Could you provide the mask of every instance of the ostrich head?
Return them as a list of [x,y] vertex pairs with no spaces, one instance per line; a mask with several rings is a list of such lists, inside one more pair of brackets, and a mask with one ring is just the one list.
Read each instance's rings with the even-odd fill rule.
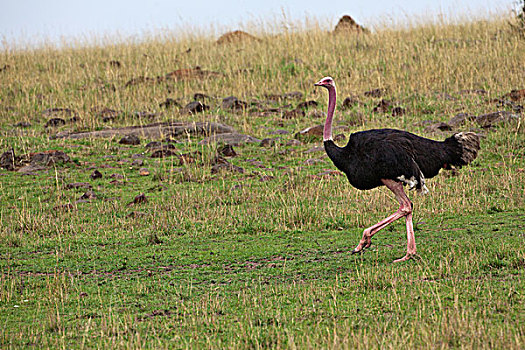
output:
[[324,87],[328,89],[331,88],[335,88],[335,83],[332,77],[325,77],[313,85],[317,86],[321,86]]

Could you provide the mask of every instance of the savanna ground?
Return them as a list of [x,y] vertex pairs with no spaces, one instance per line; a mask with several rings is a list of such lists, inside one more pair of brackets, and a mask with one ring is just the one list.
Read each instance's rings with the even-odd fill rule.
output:
[[[258,33],[260,40],[218,45],[206,35],[163,36],[146,42],[70,48],[6,49],[0,54],[1,153],[13,148],[16,156],[60,149],[71,159],[24,172],[0,169],[0,348],[481,348],[516,349],[525,347],[525,172],[525,135],[522,121],[523,97],[504,95],[525,88],[525,41],[503,20],[423,24],[400,28],[386,28],[358,35],[332,35],[314,26],[277,35]],[[395,127],[440,140],[458,130],[473,130],[482,135],[481,151],[473,164],[456,172],[444,172],[426,183],[431,191],[426,197],[412,193],[419,258],[395,265],[391,261],[404,255],[407,241],[402,221],[375,235],[372,248],[358,256],[349,254],[361,237],[362,230],[397,209],[393,196],[384,188],[361,192],[351,187],[317,147],[322,144],[313,136],[294,143],[294,133],[325,121],[315,112],[325,110],[327,95],[312,84],[327,74],[335,78],[340,96],[335,126],[345,126],[335,134],[380,127]],[[90,131],[171,120],[220,122],[259,139],[276,138],[265,147],[256,142],[233,146],[237,155],[225,159],[234,166],[211,172],[220,144],[200,145],[201,135],[182,134],[171,142],[177,154],[189,154],[185,162],[175,155],[152,159],[147,138],[138,145],[121,145],[118,137],[78,139],[52,137],[62,131]],[[477,116],[507,110],[509,118],[484,127],[473,117],[464,118],[463,124],[444,131],[428,126],[459,115]],[[193,115],[161,103],[170,98],[184,105],[200,92],[210,109]],[[198,66],[215,74],[158,79],[171,71]],[[248,103],[246,108],[224,109],[220,99],[232,95]],[[303,113],[284,114],[306,99],[320,103]],[[48,120],[59,115],[66,122],[47,124]],[[353,101],[343,110],[341,101],[350,95]],[[382,98],[392,103],[374,112]],[[87,188],[71,186],[78,182],[88,183]],[[146,201],[133,199],[144,192]],[[103,177],[90,178],[96,169]],[[364,92],[381,89],[375,96]]]

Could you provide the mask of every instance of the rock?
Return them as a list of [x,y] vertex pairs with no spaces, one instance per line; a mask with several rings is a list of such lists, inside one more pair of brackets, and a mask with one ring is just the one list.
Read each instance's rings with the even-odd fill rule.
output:
[[262,140],[261,139],[260,145],[261,147],[265,147],[268,148],[272,147],[276,144],[276,140],[271,138],[266,138]]
[[233,157],[237,156],[237,154],[233,148],[233,146],[229,144],[227,144],[225,145],[217,150],[217,151],[220,156],[229,157]]
[[215,142],[221,142],[229,144],[233,146],[237,146],[243,143],[259,143],[262,141],[256,138],[249,135],[240,134],[234,133],[223,133],[221,134],[216,134],[206,138],[200,141],[199,144],[203,145],[208,144]]
[[66,185],[66,188],[69,189],[76,189],[81,188],[88,189],[92,189],[92,185],[86,182],[76,182],[74,183],[70,183]]
[[109,177],[117,180],[121,180],[124,179],[124,175],[115,173],[114,173],[109,176]]
[[334,34],[339,34],[360,33],[367,32],[367,30],[360,25],[356,23],[354,19],[348,15],[343,15],[345,16],[341,17],[333,31]]
[[5,169],[11,171],[15,170],[16,164],[16,157],[14,153],[14,149],[12,147],[11,149],[5,152],[0,155],[0,167]]
[[430,133],[438,131],[451,131],[452,129],[452,127],[446,123],[442,122],[436,122],[438,123],[433,123],[425,127],[425,131]]
[[512,101],[507,99],[500,99],[495,101],[499,107],[509,108],[512,109],[513,112],[517,113],[521,113],[525,110],[524,109],[523,105],[520,105],[515,102]]
[[87,190],[80,198],[80,200],[89,200],[96,199],[97,197],[94,191],[91,190]]
[[[317,125],[310,127],[303,130],[299,132],[294,135],[294,138],[303,141],[313,141],[317,140],[322,139],[324,131],[324,125]],[[340,130],[347,130],[347,127],[343,126],[335,126],[337,127],[333,127],[333,131]],[[340,136],[335,136],[338,137]]]
[[116,179],[111,181],[108,183],[111,185],[117,186],[124,185],[124,182]]
[[310,108],[311,107],[317,107],[318,105],[319,104],[315,101],[313,100],[310,100],[302,102],[297,105],[296,109],[303,109],[305,110]]
[[139,145],[140,143],[140,139],[138,136],[131,134],[132,135],[127,135],[120,139],[119,144],[130,145]]
[[294,119],[298,118],[305,117],[306,114],[304,110],[302,109],[292,109],[294,110],[286,111],[284,112],[282,116],[283,119]]
[[498,111],[496,112],[490,113],[482,115],[476,117],[475,120],[477,124],[484,128],[488,128],[499,125],[508,123],[514,121],[519,121],[519,116],[507,111]]
[[517,102],[521,100],[525,99],[525,89],[521,89],[519,90],[513,90],[509,93],[502,96],[502,99],[509,98],[514,102]]
[[90,176],[93,180],[102,178],[103,177],[102,173],[98,170],[94,170]]
[[196,151],[189,153],[185,153],[179,156],[179,163],[180,165],[196,163],[197,159],[202,159],[202,153],[200,151]]
[[45,167],[62,163],[66,163],[70,161],[69,155],[61,151],[52,150],[20,156],[16,156],[13,149],[12,149],[0,155],[0,167],[13,171],[25,164],[27,164],[18,170],[23,173],[28,173],[46,169]]
[[32,164],[28,164],[30,165],[26,165],[18,169],[17,171],[23,175],[36,175],[36,172],[48,169],[44,166]]
[[309,136],[322,138],[323,137],[324,125],[317,125],[310,127],[303,130],[295,134],[295,138],[297,139],[301,137],[302,136]]
[[404,108],[398,106],[393,108],[391,113],[393,117],[397,116],[401,116],[405,114],[406,112]]
[[79,133],[64,132],[56,133],[55,138],[66,138],[77,139],[103,137],[113,137],[117,135],[136,135],[141,137],[153,139],[163,137],[167,135],[174,137],[181,135],[192,134],[198,135],[201,134],[208,136],[213,134],[230,133],[236,133],[232,127],[223,124],[212,122],[180,122],[172,121],[170,122],[164,122],[119,128],[106,129],[88,132],[77,132]]
[[358,100],[352,97],[346,97],[343,101],[342,106],[342,110],[346,110],[349,109],[358,104]]
[[184,107],[183,111],[192,114],[203,112],[207,110],[209,110],[210,106],[206,105],[199,101],[194,101],[189,103]]
[[269,101],[266,102],[278,102],[284,99],[283,95],[277,94],[265,94],[265,98]]
[[223,98],[222,103],[222,108],[227,109],[233,108],[232,107],[237,100],[238,102],[238,98],[234,96],[231,96]]
[[203,93],[195,93],[193,96],[193,100],[195,101],[199,101],[203,103],[204,103],[205,100],[209,100],[213,97],[211,97]]
[[153,158],[162,158],[169,157],[177,155],[177,153],[168,149],[164,148],[160,148],[162,149],[158,149],[153,152],[152,153],[150,157]]
[[377,98],[382,97],[385,91],[386,90],[382,89],[377,88],[379,89],[375,89],[368,91],[364,92],[364,96],[369,97],[373,97]]
[[236,44],[244,42],[259,42],[262,40],[246,32],[238,30],[230,32],[226,33],[219,37],[216,43],[220,45],[225,44],[231,44],[235,43]]
[[144,165],[144,160],[142,159],[136,159],[132,161],[131,166],[134,167],[139,167]]
[[459,113],[453,117],[448,121],[448,125],[449,125],[453,128],[463,125],[468,120],[472,120],[476,117],[474,116],[469,115],[466,113]]
[[52,150],[42,152],[30,154],[30,161],[32,165],[38,165],[49,166],[54,165],[58,163],[65,163],[70,162],[70,157],[63,151]]
[[66,122],[64,119],[60,118],[51,118],[53,119],[49,119],[44,126],[46,128],[53,127],[57,127],[62,126],[66,124]]
[[102,119],[103,122],[107,122],[112,121],[120,115],[121,113],[120,111],[114,110],[107,107],[95,107],[91,109],[91,111],[95,117]]
[[152,141],[147,144],[146,144],[145,148],[149,149],[153,149],[160,148],[163,146],[161,142],[157,141]]
[[222,101],[222,107],[223,109],[240,110],[245,110],[247,107],[247,103],[244,101],[239,100],[236,96],[230,96],[225,98]]
[[147,203],[148,201],[148,200],[144,193],[142,193],[138,195],[129,203],[128,202],[128,206],[140,204]]
[[[170,143],[165,143],[163,144],[159,142],[154,141],[149,143],[148,144],[146,148],[152,149],[152,151],[163,150],[167,150],[174,151],[178,149],[172,144]],[[148,146],[149,144],[149,148]]]
[[219,163],[212,166],[211,170],[211,174],[216,174],[222,171],[228,170],[226,171],[228,171],[240,173],[244,173],[246,171],[242,168],[234,165],[226,161],[225,163],[224,161]]
[[175,99],[171,98],[167,98],[167,99],[159,104],[159,107],[165,108],[169,108],[174,107],[180,108],[182,107]]
[[387,100],[382,99],[378,104],[373,110],[374,113],[387,113],[389,109],[391,106],[391,102]]

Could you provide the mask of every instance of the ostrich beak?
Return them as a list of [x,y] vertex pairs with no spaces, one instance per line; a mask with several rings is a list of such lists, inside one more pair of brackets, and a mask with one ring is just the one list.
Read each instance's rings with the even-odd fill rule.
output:
[[321,83],[321,81],[320,81],[316,83],[315,82],[314,86],[322,86]]

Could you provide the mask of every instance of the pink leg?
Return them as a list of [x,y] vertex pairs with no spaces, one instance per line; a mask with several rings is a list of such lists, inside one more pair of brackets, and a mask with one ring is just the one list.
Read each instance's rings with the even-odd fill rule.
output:
[[416,254],[415,238],[413,229],[412,216],[412,203],[404,192],[402,184],[393,180],[383,179],[382,181],[395,195],[401,207],[393,214],[376,224],[364,230],[362,239],[352,253],[358,253],[371,245],[371,239],[374,234],[396,220],[406,216],[407,238],[408,238],[407,247],[407,255],[400,259],[394,261],[396,262],[403,261],[408,259],[412,256]]
[[413,227],[412,219],[412,215],[411,213],[406,216],[407,239],[407,254],[402,258],[396,260],[393,262],[398,262],[405,261],[411,258],[416,255],[416,250],[415,237]]

